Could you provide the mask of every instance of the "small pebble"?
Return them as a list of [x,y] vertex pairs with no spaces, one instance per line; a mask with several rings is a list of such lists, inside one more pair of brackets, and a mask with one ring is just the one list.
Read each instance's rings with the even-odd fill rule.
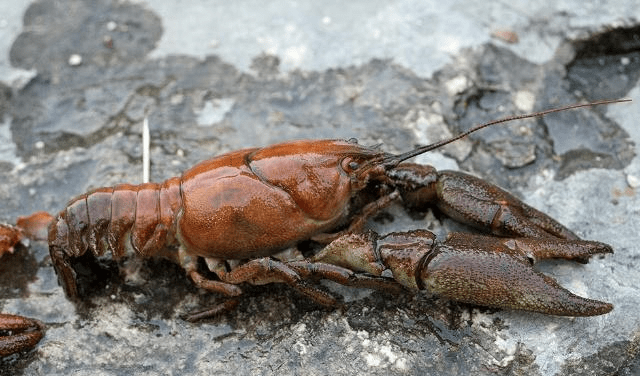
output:
[[79,66],[82,62],[82,57],[78,54],[72,54],[69,58],[68,63],[69,65],[74,66]]
[[514,44],[519,42],[519,39],[518,34],[513,31],[504,29],[500,30],[496,30],[491,33],[491,36],[502,41],[510,44]]
[[105,47],[110,49],[113,48],[113,40],[111,36],[104,36],[103,39],[103,44]]
[[536,98],[534,94],[527,90],[520,90],[515,93],[514,104],[519,110],[527,113],[532,111],[534,107]]
[[450,96],[453,96],[463,92],[470,87],[470,82],[464,75],[460,75],[453,78],[446,82],[445,81],[445,86]]

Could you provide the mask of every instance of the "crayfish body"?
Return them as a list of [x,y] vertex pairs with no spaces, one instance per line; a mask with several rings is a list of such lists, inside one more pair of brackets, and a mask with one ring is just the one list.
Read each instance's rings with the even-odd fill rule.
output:
[[[163,257],[178,263],[197,287],[231,296],[242,294],[241,284],[285,283],[322,305],[334,305],[335,298],[310,282],[317,279],[328,279],[345,285],[391,290],[425,291],[452,300],[486,306],[568,316],[592,316],[611,312],[613,305],[574,295],[532,268],[537,259],[556,258],[585,262],[593,255],[613,252],[609,245],[580,239],[566,227],[505,191],[478,178],[457,171],[437,171],[433,167],[403,162],[414,156],[442,146],[492,124],[579,107],[620,101],[604,101],[504,119],[480,125],[456,137],[396,155],[342,140],[303,140],[230,152],[208,160],[163,183],[126,184],[96,189],[73,199],[54,219],[43,212],[26,219],[24,227],[2,226],[0,256],[25,236],[36,239],[48,224],[48,244],[53,265],[66,295],[74,301],[81,298],[74,261],[88,252],[98,258],[110,252],[114,259]],[[453,219],[484,231],[492,236],[453,233],[444,242],[437,242],[433,233],[423,230],[389,234],[383,237],[365,230],[366,220],[397,199],[407,208],[435,207]],[[0,348],[10,353],[34,346],[42,336],[43,325],[34,320],[4,315],[0,317],[0,330],[24,332],[24,336],[0,337]],[[303,260],[278,260],[272,255],[309,239],[326,245],[320,252]],[[194,320],[216,314],[222,308],[218,307],[190,316]],[[202,264],[216,277],[202,272]],[[233,299],[221,307],[232,308]]]
[[[159,184],[125,185],[98,189],[77,197],[57,216],[49,231],[49,246],[53,263],[66,294],[73,300],[80,297],[71,260],[90,250],[97,258],[109,250],[115,259],[126,257],[167,257],[180,264],[198,287],[230,296],[240,295],[240,283],[262,284],[274,282],[286,283],[321,304],[332,305],[335,301],[330,295],[308,283],[309,275],[300,265],[270,258],[276,253],[307,239],[330,243],[327,250],[341,243],[342,255],[327,262],[319,257],[312,268],[322,264],[325,272],[312,272],[314,278],[325,278],[355,285],[378,285],[384,289],[394,282],[415,289],[424,289],[448,298],[477,304],[571,316],[596,315],[611,311],[612,305],[574,296],[548,278],[535,273],[520,247],[509,247],[488,238],[458,236],[436,247],[397,246],[391,257],[408,253],[415,261],[392,267],[382,255],[372,261],[379,266],[370,270],[345,261],[357,256],[364,245],[344,240],[345,236],[362,233],[367,218],[394,200],[399,199],[408,207],[434,206],[454,219],[508,239],[513,244],[527,244],[526,251],[535,258],[556,257],[585,261],[593,254],[611,252],[611,248],[600,243],[583,241],[561,224],[502,190],[470,175],[452,171],[439,172],[429,166],[401,162],[402,158],[351,142],[338,140],[304,140],[231,152],[200,163],[178,177]],[[520,286],[519,294],[530,291],[533,296],[504,303],[505,286]],[[340,273],[361,272],[368,274],[356,283],[337,276],[335,267],[347,267]],[[210,279],[197,269],[199,257],[218,278]],[[406,233],[404,239],[424,245],[424,234]],[[379,272],[387,268],[395,272],[393,281],[385,279]],[[554,300],[553,308],[538,302],[542,299]],[[465,273],[472,277],[470,283],[462,283]],[[408,283],[407,275],[413,275],[416,280]],[[368,251],[373,256],[385,253]],[[539,240],[535,245],[525,239]]]

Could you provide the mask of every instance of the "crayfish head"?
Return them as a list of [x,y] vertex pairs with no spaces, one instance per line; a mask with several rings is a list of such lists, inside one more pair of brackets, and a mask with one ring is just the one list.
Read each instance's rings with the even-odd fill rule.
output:
[[[306,213],[309,218],[324,221],[344,214],[352,197],[367,185],[369,177],[372,173],[369,166],[376,167],[369,162],[380,158],[383,153],[373,148],[364,147],[352,142],[341,140],[301,140],[281,144],[258,150],[249,156],[251,171],[263,181],[284,191],[294,200],[298,207]],[[367,170],[361,179],[360,173]]]

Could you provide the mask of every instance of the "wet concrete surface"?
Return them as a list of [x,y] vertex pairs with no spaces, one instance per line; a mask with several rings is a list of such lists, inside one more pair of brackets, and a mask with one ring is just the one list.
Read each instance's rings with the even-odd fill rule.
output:
[[[157,2],[14,1],[12,6],[23,9],[24,21],[7,20],[4,31],[12,36],[4,66],[0,63],[0,134],[4,145],[0,150],[0,218],[7,222],[40,209],[57,213],[71,197],[97,187],[141,182],[141,122],[147,115],[151,128],[151,181],[162,181],[207,158],[230,150],[301,138],[357,138],[360,143],[398,152],[454,134],[484,121],[585,100],[630,97],[635,102],[561,113],[487,129],[417,160],[443,168],[463,169],[507,188],[532,205],[554,216],[584,238],[610,243],[616,252],[583,265],[548,261],[539,268],[579,295],[614,303],[616,309],[606,316],[574,319],[474,307],[411,294],[397,296],[324,284],[345,302],[334,309],[323,308],[281,285],[250,287],[236,310],[204,323],[192,324],[181,319],[188,312],[220,302],[222,298],[196,289],[175,264],[153,260],[137,267],[137,274],[125,276],[112,261],[87,265],[89,298],[77,306],[68,301],[58,285],[45,244],[34,243],[0,259],[0,310],[36,318],[48,325],[46,337],[34,351],[2,360],[2,374],[51,374],[315,374],[633,374],[638,367],[637,273],[640,164],[637,158],[640,50],[636,7],[608,4],[595,7],[569,1],[530,10],[522,3],[481,7],[461,0],[445,8],[422,2],[355,2],[343,9],[337,3],[273,2],[266,6],[246,4]],[[431,214],[416,221],[397,206],[370,225],[380,232],[426,227],[442,235],[457,225]],[[520,42],[512,44],[490,36],[502,28],[516,33]]]

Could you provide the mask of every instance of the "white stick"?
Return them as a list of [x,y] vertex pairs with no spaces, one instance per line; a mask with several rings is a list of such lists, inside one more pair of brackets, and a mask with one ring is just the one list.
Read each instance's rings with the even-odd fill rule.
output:
[[149,155],[150,140],[148,120],[146,116],[143,121],[142,138],[143,147],[142,151],[143,157],[143,183],[148,183],[149,181],[150,162]]

